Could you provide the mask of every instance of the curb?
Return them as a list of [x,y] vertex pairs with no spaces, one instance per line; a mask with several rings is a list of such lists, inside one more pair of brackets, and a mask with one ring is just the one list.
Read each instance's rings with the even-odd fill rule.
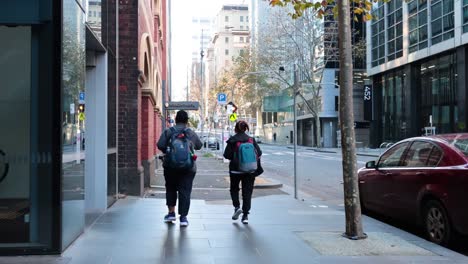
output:
[[363,156],[374,157],[378,157],[381,155],[370,154],[360,153],[355,154],[358,156]]
[[[283,184],[281,183],[267,183],[265,184],[254,184],[254,189],[278,189],[283,187]],[[229,188],[225,188],[207,187],[195,187],[191,189],[194,190],[214,190],[225,191],[229,191]],[[165,186],[157,185],[151,185],[150,188],[153,188],[159,190],[165,190]]]
[[335,153],[335,154],[338,152],[334,151],[325,150],[317,149],[309,149],[307,150],[312,150],[316,152],[327,153]]

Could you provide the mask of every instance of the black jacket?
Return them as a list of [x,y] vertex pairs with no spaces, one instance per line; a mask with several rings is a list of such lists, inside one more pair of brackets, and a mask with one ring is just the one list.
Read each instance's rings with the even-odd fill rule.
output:
[[[174,128],[178,131],[182,131],[182,130],[187,128],[186,135],[190,141],[190,147],[192,151],[195,150],[200,150],[203,145],[197,134],[189,128],[188,129],[185,124],[177,124]],[[170,138],[174,132],[171,128],[167,128],[161,135],[158,141],[157,145],[158,149],[162,151],[164,153],[166,153],[167,148],[169,141]],[[196,172],[196,164],[194,163],[193,169],[192,171]]]
[[255,140],[255,138],[250,137],[246,134],[244,132],[240,132],[229,138],[226,142],[227,144],[223,155],[225,158],[230,160],[229,169],[230,172],[236,170],[238,166],[236,160],[234,160],[234,153],[236,146],[237,142],[247,142],[249,138],[252,138],[253,142],[253,144],[257,152],[258,156],[262,156],[262,152],[260,148]]

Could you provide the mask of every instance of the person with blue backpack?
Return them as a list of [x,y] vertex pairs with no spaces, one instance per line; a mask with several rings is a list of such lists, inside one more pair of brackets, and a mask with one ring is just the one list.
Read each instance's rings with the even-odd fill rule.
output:
[[[260,158],[262,152],[254,138],[246,134],[246,131],[249,131],[249,125],[244,121],[240,121],[236,123],[234,130],[236,134],[229,138],[224,152],[224,157],[230,161],[229,167],[230,181],[230,192],[232,201],[234,208],[233,220],[237,220],[242,213],[241,223],[248,224],[248,215],[251,208],[251,200],[256,176],[260,175],[263,171],[260,164]],[[240,182],[242,186],[242,208],[240,207],[239,194],[239,186]]]
[[176,220],[175,207],[177,202],[177,198],[179,198],[178,212],[180,216],[180,226],[185,227],[189,225],[187,217],[190,206],[190,198],[192,190],[193,181],[196,173],[196,166],[195,162],[196,158],[194,151],[201,149],[202,143],[197,134],[187,127],[188,121],[188,113],[180,109],[175,116],[176,125],[165,130],[162,134],[158,141],[157,147],[165,154],[163,163],[166,192],[166,203],[169,212],[164,218],[164,222],[171,223]]

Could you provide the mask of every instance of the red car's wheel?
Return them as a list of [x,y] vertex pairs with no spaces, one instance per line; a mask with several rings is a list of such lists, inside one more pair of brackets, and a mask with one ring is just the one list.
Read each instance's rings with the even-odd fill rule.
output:
[[447,213],[445,209],[441,203],[435,200],[430,200],[425,204],[423,214],[423,222],[426,234],[428,239],[432,242],[442,245],[446,245],[449,243],[451,236],[451,229],[450,220]]

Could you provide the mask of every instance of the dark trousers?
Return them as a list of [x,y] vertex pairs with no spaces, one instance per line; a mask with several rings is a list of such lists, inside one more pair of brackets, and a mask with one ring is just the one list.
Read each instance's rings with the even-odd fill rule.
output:
[[231,197],[233,204],[233,206],[237,208],[240,207],[239,194],[239,182],[242,186],[242,197],[243,201],[242,208],[243,212],[248,214],[251,208],[251,201],[253,190],[255,179],[255,177],[249,174],[230,174],[230,191]]
[[190,171],[181,173],[165,169],[164,172],[166,192],[166,206],[175,206],[179,197],[178,214],[185,217],[188,214],[190,206],[190,200],[192,189],[193,181],[195,176],[195,172]]

